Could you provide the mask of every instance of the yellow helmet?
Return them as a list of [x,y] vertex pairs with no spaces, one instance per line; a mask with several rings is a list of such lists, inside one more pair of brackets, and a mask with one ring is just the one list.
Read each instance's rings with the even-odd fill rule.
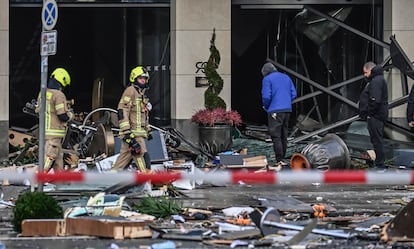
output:
[[55,78],[63,87],[70,85],[71,79],[69,73],[63,68],[57,68],[52,72],[51,77]]
[[149,75],[147,71],[144,67],[140,66],[138,66],[131,70],[131,71],[129,79],[131,83],[134,83],[138,77],[146,77],[146,83],[148,83],[149,77]]

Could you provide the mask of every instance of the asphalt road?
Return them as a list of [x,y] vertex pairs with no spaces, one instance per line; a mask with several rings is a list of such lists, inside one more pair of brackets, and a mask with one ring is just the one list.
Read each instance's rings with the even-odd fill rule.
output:
[[[185,207],[218,210],[230,207],[243,206],[262,206],[267,204],[262,200],[272,200],[277,202],[281,200],[298,201],[299,205],[295,205],[299,210],[307,205],[323,202],[330,207],[332,211],[331,215],[336,217],[341,216],[369,216],[374,217],[391,214],[395,214],[408,202],[414,198],[414,193],[409,186],[392,186],[380,185],[376,186],[354,185],[322,185],[316,184],[297,186],[286,185],[282,186],[256,185],[199,186],[195,189],[182,191],[185,195],[177,199]],[[78,237],[28,238],[17,237],[11,228],[12,208],[3,207],[0,211],[0,239],[7,249],[14,248],[54,248],[64,249],[75,248],[147,248],[151,245],[166,240],[154,239],[130,239],[122,240],[104,239],[82,236]],[[374,239],[369,241],[363,240],[331,240],[331,244],[308,245],[308,248],[329,248],[333,246],[337,248],[355,248],[369,246],[373,248],[389,248],[386,244]],[[176,248],[215,248],[196,241],[175,241]],[[3,186],[4,200],[17,197],[18,193],[26,188],[19,186]],[[280,209],[291,209],[291,204],[284,202],[285,206]],[[137,201],[133,197],[130,201]],[[284,245],[279,248],[288,248]]]

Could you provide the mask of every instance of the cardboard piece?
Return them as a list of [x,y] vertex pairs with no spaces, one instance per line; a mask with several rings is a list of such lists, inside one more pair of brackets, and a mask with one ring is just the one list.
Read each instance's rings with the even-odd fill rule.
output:
[[42,236],[47,237],[77,235],[94,236],[118,239],[131,238],[143,238],[152,236],[152,232],[147,225],[147,222],[143,220],[134,220],[104,216],[86,216],[82,217],[61,219],[27,219],[22,222],[22,236],[27,237]]
[[[268,163],[267,160],[266,156],[252,156],[254,157],[249,157],[241,158],[241,163],[237,164],[232,164],[226,165],[225,164],[226,168],[231,168],[235,169],[240,168],[261,168],[266,167]],[[241,156],[239,155],[234,155],[237,156]]]
[[266,156],[256,156],[254,157],[244,158],[243,161],[243,165],[250,166],[266,166],[267,164],[267,160]]
[[53,236],[65,236],[66,234],[66,227],[65,220],[63,219],[27,219],[22,221],[22,236],[26,237],[35,236],[46,236],[44,237]]
[[89,217],[67,218],[66,221],[66,235],[85,235],[102,237],[118,239],[131,238],[137,238],[152,237],[152,231],[147,227],[147,223],[144,221],[134,221],[111,217],[103,216],[91,216]]

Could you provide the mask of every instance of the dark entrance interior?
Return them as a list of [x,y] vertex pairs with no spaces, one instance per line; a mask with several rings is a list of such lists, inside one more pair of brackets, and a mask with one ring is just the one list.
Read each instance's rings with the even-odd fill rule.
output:
[[[154,107],[151,117],[151,123],[157,125],[168,124],[170,120],[169,98],[170,84],[169,70],[170,60],[169,35],[170,25],[169,8],[116,6],[117,5],[67,5],[61,4],[59,8],[59,14],[57,24],[54,29],[58,31],[57,54],[48,57],[49,73],[56,67],[65,67],[71,75],[72,81],[71,86],[64,91],[69,99],[74,99],[75,103],[74,108],[75,113],[90,112],[92,106],[94,81],[99,79],[104,83],[103,90],[103,106],[116,109],[119,98],[128,80],[130,70],[138,65],[145,65],[150,71],[150,90],[148,94]],[[30,128],[38,122],[36,118],[23,113],[22,109],[29,100],[37,98],[40,88],[40,36],[42,29],[40,14],[42,9],[41,4],[31,6],[15,4],[11,4],[10,9],[10,125],[19,127]]]
[[[253,124],[267,124],[266,115],[261,106],[261,98],[260,94],[262,77],[260,71],[267,58],[271,59],[308,78],[326,87],[362,74],[362,66],[368,60],[373,60],[378,63],[382,62],[382,49],[363,38],[333,23],[302,8],[296,9],[245,9],[240,5],[234,5],[232,9],[232,107],[240,112],[244,121]],[[313,5],[312,7],[339,20],[352,27],[379,40],[382,35],[382,5],[368,5]],[[306,115],[310,112],[310,118],[324,122],[332,122],[343,119],[356,114],[356,110],[340,101],[325,94],[295,104],[292,124],[300,114]],[[361,81],[334,90],[340,95],[357,102],[361,91],[364,86]],[[296,86],[298,96],[302,96],[315,90],[307,83],[290,75]]]

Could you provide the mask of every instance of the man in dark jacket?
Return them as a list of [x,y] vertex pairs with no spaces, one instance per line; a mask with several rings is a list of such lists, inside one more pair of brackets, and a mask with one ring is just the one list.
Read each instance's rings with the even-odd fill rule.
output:
[[414,85],[413,85],[410,92],[408,99],[407,110],[407,120],[408,124],[410,127],[414,127]]
[[278,71],[272,63],[265,63],[261,71],[263,76],[261,93],[263,108],[266,110],[268,118],[268,128],[273,144],[276,160],[280,166],[284,164],[282,160],[285,156],[287,147],[288,125],[290,114],[292,111],[292,102],[296,97],[297,93],[292,81],[289,76]]
[[385,151],[383,141],[384,126],[386,121],[388,118],[388,95],[387,84],[384,78],[382,67],[372,62],[366,62],[363,67],[364,76],[368,82],[361,94],[359,105],[360,117],[362,120],[366,120],[371,142],[374,148],[376,156],[374,166],[379,169],[384,169],[385,167],[384,160],[385,162]]

